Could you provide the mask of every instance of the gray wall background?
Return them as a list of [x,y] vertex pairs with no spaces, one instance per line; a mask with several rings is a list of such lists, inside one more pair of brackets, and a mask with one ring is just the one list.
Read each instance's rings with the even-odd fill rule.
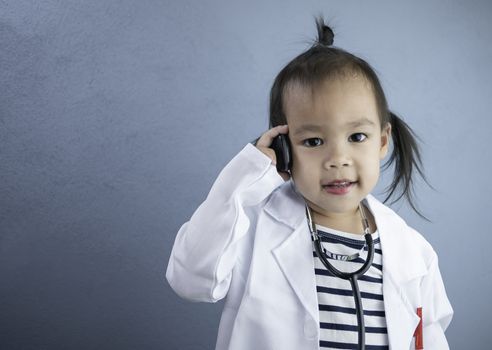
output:
[[[165,269],[177,231],[204,199],[219,172],[238,151],[267,128],[268,91],[276,74],[290,59],[306,49],[315,35],[313,15],[322,12],[335,29],[335,44],[368,60],[378,71],[392,109],[403,117],[422,138],[423,159],[427,177],[437,192],[417,181],[418,206],[433,222],[424,222],[403,203],[392,206],[429,240],[440,255],[440,266],[456,315],[447,333],[452,349],[483,349],[492,342],[491,320],[492,269],[488,252],[492,242],[490,226],[490,152],[492,77],[492,3],[488,1],[218,1],[14,0],[0,3],[0,349],[213,349],[223,303],[201,304],[180,300],[165,282]],[[389,178],[386,174],[374,194],[381,199]]]

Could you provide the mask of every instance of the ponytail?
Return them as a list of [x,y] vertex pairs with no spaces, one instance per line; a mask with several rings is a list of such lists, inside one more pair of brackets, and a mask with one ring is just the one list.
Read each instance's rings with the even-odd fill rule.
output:
[[421,217],[427,221],[430,221],[417,210],[414,204],[413,186],[414,182],[412,176],[416,170],[427,184],[434,189],[428,182],[422,170],[422,164],[419,147],[416,138],[419,138],[412,129],[400,118],[395,114],[390,111],[389,114],[392,127],[393,150],[389,158],[382,167],[384,171],[393,163],[395,163],[394,175],[392,183],[385,191],[389,193],[383,202],[385,203],[393,194],[399,186],[401,189],[401,194],[391,204],[399,200],[403,196],[405,196],[413,210]]

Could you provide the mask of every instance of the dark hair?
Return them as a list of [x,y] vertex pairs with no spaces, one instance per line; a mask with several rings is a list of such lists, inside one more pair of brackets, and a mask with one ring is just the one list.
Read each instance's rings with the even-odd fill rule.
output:
[[[391,184],[384,192],[389,193],[383,202],[386,203],[398,187],[401,187],[401,194],[391,204],[405,196],[412,208],[419,216],[428,221],[430,221],[415,208],[413,197],[413,180],[412,176],[416,170],[428,185],[433,188],[427,181],[423,172],[420,152],[416,140],[417,136],[411,128],[400,118],[394,113],[389,110],[386,98],[378,78],[373,68],[364,60],[340,48],[332,46],[334,37],[332,29],[325,24],[321,15],[315,18],[318,35],[318,38],[309,49],[296,57],[285,66],[275,78],[270,95],[269,128],[288,123],[284,111],[283,99],[286,91],[293,84],[298,84],[310,88],[314,91],[318,85],[330,78],[342,78],[350,74],[361,74],[373,88],[382,131],[388,122],[392,125],[393,150],[389,158],[381,168],[385,170],[394,163],[394,176]],[[252,143],[256,144],[257,139]]]

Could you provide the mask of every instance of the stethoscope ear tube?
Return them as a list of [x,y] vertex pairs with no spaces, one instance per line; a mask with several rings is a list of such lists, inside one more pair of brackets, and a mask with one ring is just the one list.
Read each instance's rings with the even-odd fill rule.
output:
[[363,275],[369,269],[372,264],[374,256],[374,243],[368,225],[368,221],[362,209],[362,205],[359,203],[359,208],[362,218],[365,233],[364,235],[368,253],[363,266],[356,271],[351,273],[345,273],[340,271],[329,262],[322,249],[320,238],[314,225],[310,210],[306,202],[306,213],[308,220],[309,229],[312,236],[315,249],[317,255],[320,259],[327,270],[331,272],[335,276],[347,280],[349,280],[353,291],[355,306],[358,328],[358,342],[360,350],[365,350],[365,326],[363,312],[363,307],[360,292],[357,281],[359,277]]

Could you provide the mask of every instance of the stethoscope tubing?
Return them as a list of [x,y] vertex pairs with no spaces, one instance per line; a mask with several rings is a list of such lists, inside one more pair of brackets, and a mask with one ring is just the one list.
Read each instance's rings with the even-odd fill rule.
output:
[[321,248],[321,241],[313,222],[309,208],[306,203],[306,212],[308,220],[308,224],[312,235],[315,249],[317,255],[320,259],[325,267],[335,276],[350,281],[354,297],[355,306],[358,330],[358,342],[359,350],[365,350],[365,325],[364,321],[363,308],[360,291],[358,285],[358,278],[364,274],[369,269],[372,264],[374,256],[374,243],[368,227],[368,222],[362,210],[361,204],[359,205],[365,232],[364,236],[366,241],[368,254],[362,267],[355,272],[345,273],[339,270],[329,262]]

